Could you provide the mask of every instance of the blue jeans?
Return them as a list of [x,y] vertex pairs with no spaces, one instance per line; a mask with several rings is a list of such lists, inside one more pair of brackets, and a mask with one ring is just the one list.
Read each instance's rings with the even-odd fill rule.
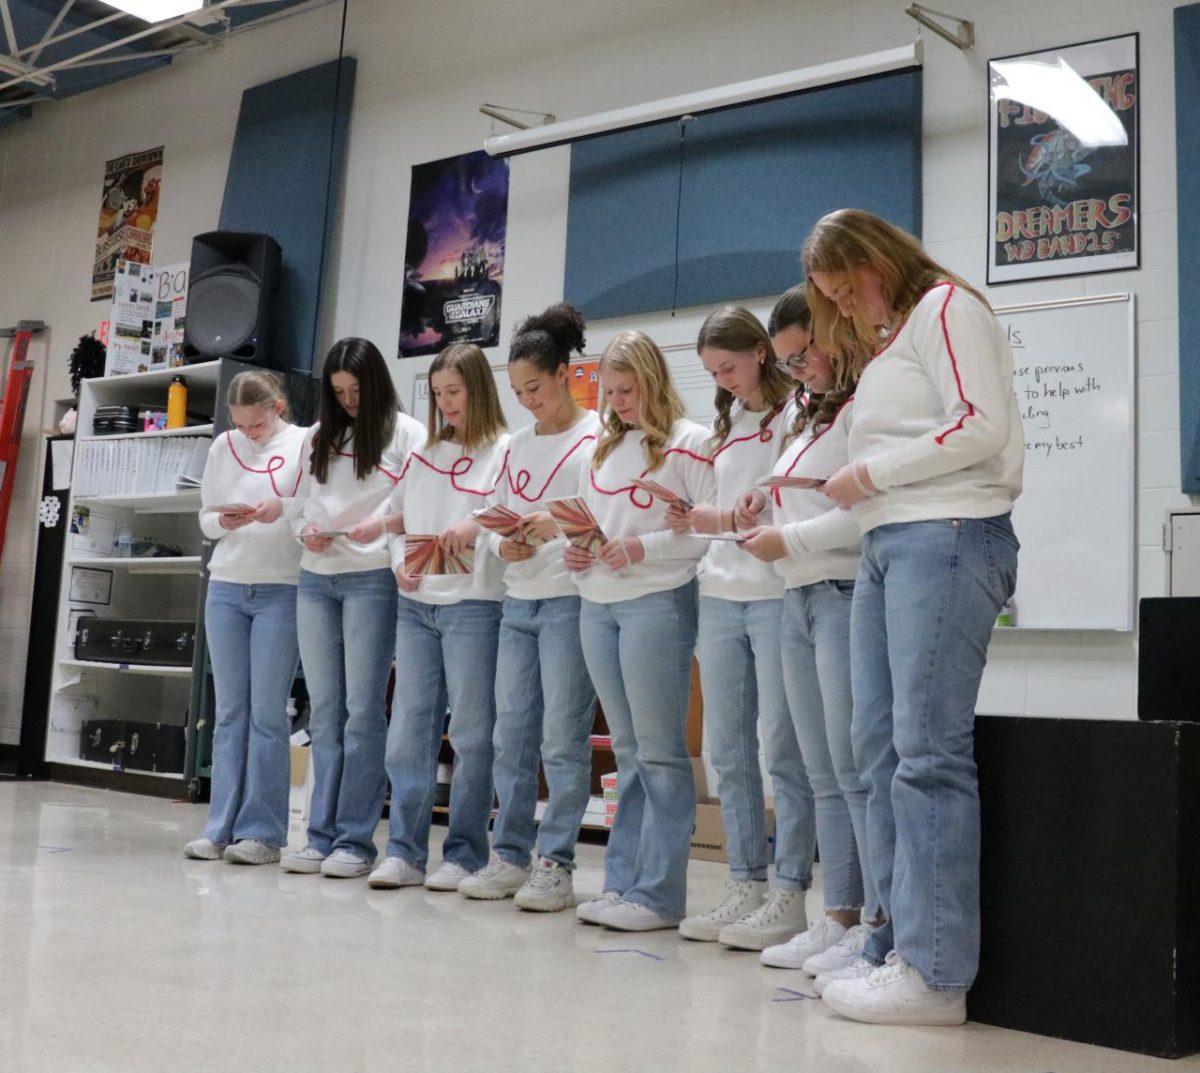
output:
[[695,787],[685,732],[697,622],[697,597],[695,580],[677,588],[607,605],[582,600],[580,630],[586,663],[610,727],[618,770],[618,809],[606,848],[604,888],[673,920],[685,916],[687,862],[695,816]]
[[494,779],[500,808],[493,829],[493,848],[498,857],[524,868],[529,865],[535,841],[535,809],[537,801],[539,749],[550,799],[536,833],[539,855],[573,870],[575,845],[590,793],[591,761],[589,738],[594,719],[596,695],[586,668],[579,633],[580,597],[569,596],[542,600],[504,599],[500,625],[496,689],[496,709]]
[[761,721],[767,767],[772,781],[775,812],[775,886],[799,891],[811,886],[815,839],[813,798],[785,693],[781,641],[782,599],[741,602],[701,596],[699,603],[698,652],[707,744],[718,779],[718,792],[727,839],[731,878],[740,881],[766,879],[769,858],[766,834],[764,790],[759,760],[758,726]]
[[867,791],[855,766],[851,734],[853,709],[850,664],[850,621],[854,582],[828,580],[789,589],[785,592],[781,638],[785,655],[783,671],[789,705],[815,799],[816,827],[822,867],[824,904],[827,910],[855,910],[865,905],[868,920],[878,917],[879,905],[867,859],[866,821]]
[[315,778],[308,829],[308,845],[325,853],[342,848],[370,862],[375,860],[374,830],[381,818],[385,786],[386,695],[393,644],[397,594],[395,577],[386,569],[325,575],[300,570],[297,610],[301,658],[311,703],[311,755]]
[[439,752],[449,703],[450,715],[448,734],[454,757],[450,796],[449,828],[442,848],[443,860],[474,872],[488,862],[488,829],[493,801],[493,733],[495,721],[495,681],[500,604],[496,601],[464,600],[456,604],[430,605],[400,596],[396,617],[396,685],[387,740],[387,771],[392,787],[387,855],[400,857],[420,870],[426,867]]
[[972,741],[975,705],[996,614],[1015,589],[1018,546],[1008,515],[982,519],[948,519],[881,526],[867,533],[852,608],[852,672],[855,702],[853,737],[857,766],[868,788],[868,838],[871,869],[889,923],[872,934],[865,955],[877,963],[893,948],[915,967],[933,990],[969,990],[977,970],[979,946],[979,799]]
[[282,584],[243,585],[211,580],[205,604],[205,627],[214,676],[216,719],[213,742],[210,808],[204,836],[217,844],[252,838],[277,848],[286,846],[290,776],[289,723],[285,710],[298,663],[295,585]]

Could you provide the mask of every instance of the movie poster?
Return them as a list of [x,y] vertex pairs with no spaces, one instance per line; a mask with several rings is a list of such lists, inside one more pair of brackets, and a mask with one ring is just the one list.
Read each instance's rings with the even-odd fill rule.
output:
[[990,230],[988,284],[1132,268],[1139,266],[1138,185],[1139,96],[1137,34],[989,62],[990,94]]
[[93,271],[91,301],[111,298],[117,262],[122,260],[149,265],[152,259],[153,229],[157,215],[163,163],[163,146],[152,150],[131,154],[108,161],[106,166]]
[[399,344],[400,357],[434,354],[453,342],[472,342],[484,347],[498,346],[509,182],[509,162],[479,151],[412,167],[412,177]]

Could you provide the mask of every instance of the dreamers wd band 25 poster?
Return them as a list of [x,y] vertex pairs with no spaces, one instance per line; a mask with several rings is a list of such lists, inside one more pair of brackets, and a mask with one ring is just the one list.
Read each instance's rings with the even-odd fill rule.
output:
[[93,269],[91,301],[112,297],[117,262],[121,260],[149,265],[152,258],[153,230],[157,214],[163,167],[163,146],[117,158],[106,162]]
[[509,183],[509,162],[478,151],[413,167],[398,355],[402,357],[432,354],[455,342],[473,342],[485,348],[498,345]]
[[1139,96],[1137,34],[989,61],[990,99],[990,154],[989,187],[992,236],[989,243],[988,283],[1134,268],[1139,265],[1138,180]]

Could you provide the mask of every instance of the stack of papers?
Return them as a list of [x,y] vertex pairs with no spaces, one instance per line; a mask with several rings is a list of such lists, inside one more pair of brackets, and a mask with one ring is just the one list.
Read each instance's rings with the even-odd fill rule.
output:
[[73,472],[74,491],[77,497],[139,495],[174,492],[179,488],[199,488],[211,442],[206,436],[147,438],[130,438],[82,440],[77,446]]

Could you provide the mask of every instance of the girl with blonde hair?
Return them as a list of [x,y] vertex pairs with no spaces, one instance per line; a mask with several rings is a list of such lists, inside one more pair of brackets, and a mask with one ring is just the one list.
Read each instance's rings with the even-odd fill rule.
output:
[[581,596],[580,631],[586,663],[611,729],[618,770],[618,810],[607,846],[603,895],[576,908],[579,920],[629,932],[675,927],[685,915],[687,859],[695,812],[695,791],[685,729],[696,628],[696,565],[707,545],[697,536],[673,533],[666,522],[666,503],[632,483],[646,477],[690,502],[710,502],[714,491],[707,430],[687,419],[660,349],[643,333],[627,330],[610,342],[601,360],[601,433],[578,489],[606,538],[596,554],[568,544],[563,559],[574,574]]
[[972,741],[975,705],[996,614],[1015,588],[1018,545],[1009,516],[1021,486],[1025,439],[1012,390],[1013,362],[1005,331],[979,293],[934,262],[911,235],[861,210],[842,210],[822,217],[804,244],[803,257],[818,344],[860,372],[849,439],[849,463],[831,472],[821,490],[836,505],[851,509],[865,536],[851,612],[851,655],[855,711],[852,741],[858,768],[868,787],[867,827],[870,864],[888,922],[872,933],[863,954],[874,970],[828,983],[822,997],[835,1010],[858,1021],[955,1025],[965,1020],[965,994],[976,976],[979,948],[979,800]]

